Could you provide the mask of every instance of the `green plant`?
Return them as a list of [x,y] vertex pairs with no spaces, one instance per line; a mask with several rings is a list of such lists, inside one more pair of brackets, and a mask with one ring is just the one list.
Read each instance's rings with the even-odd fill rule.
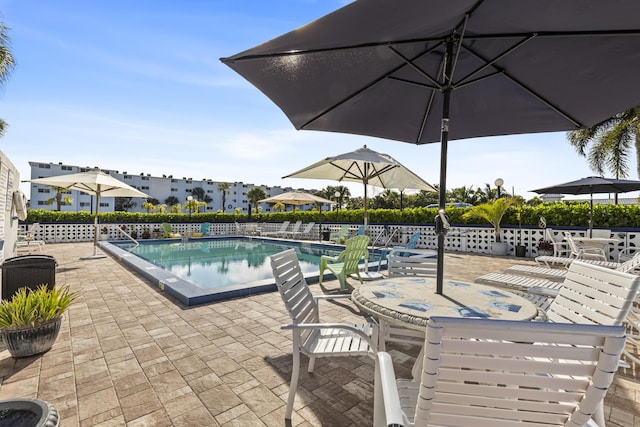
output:
[[536,247],[540,251],[552,251],[553,249],[553,245],[551,241],[540,239]]
[[478,218],[486,220],[494,227],[495,235],[495,242],[501,242],[500,230],[500,226],[502,219],[509,208],[514,202],[512,198],[501,198],[489,203],[484,203],[473,207],[467,212],[463,214],[462,218]]
[[55,319],[63,314],[78,294],[69,291],[68,287],[48,289],[46,285],[39,285],[36,290],[29,290],[26,288],[20,288],[12,298],[11,300],[3,300],[0,304],[0,328],[5,329],[32,327],[45,322]]

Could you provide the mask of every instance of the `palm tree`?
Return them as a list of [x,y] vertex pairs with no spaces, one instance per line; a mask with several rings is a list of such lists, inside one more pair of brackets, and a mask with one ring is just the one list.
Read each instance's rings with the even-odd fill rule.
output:
[[344,203],[348,201],[351,196],[350,191],[346,186],[338,186],[334,187],[334,194],[331,196],[335,198],[335,192],[339,193],[337,200],[338,206],[339,208],[344,206]]
[[510,197],[503,197],[488,203],[483,203],[473,207],[468,211],[464,213],[462,217],[466,219],[469,218],[478,218],[483,219],[490,223],[494,227],[495,235],[495,240],[497,243],[501,242],[500,230],[501,231],[500,225],[503,217],[510,206],[514,203],[514,199]]
[[175,196],[170,196],[166,198],[164,202],[167,206],[173,206],[180,203],[179,199]]
[[255,187],[251,188],[247,193],[247,197],[249,201],[250,204],[254,204],[256,208],[256,212],[258,212],[258,201],[267,198],[267,195],[265,191],[260,187]]
[[[15,61],[10,49],[10,40],[8,34],[8,29],[4,24],[0,22],[0,87],[3,87],[12,71],[15,67]],[[7,124],[3,119],[0,119],[0,136],[1,138],[4,134]]]
[[221,191],[222,195],[222,211],[225,212],[226,206],[226,196],[230,187],[230,183],[223,182],[219,182],[221,183],[218,183],[218,190]]
[[[46,205],[52,205],[55,201],[57,211],[61,211],[62,205],[68,205],[73,203],[73,199],[69,196],[63,196],[63,194],[68,194],[71,192],[64,187],[53,186],[53,188],[56,192],[55,196],[45,201]],[[1,130],[0,133],[1,135]]]
[[141,206],[141,207],[147,211],[147,213],[151,213],[151,212],[155,207],[155,206],[150,200],[146,200],[148,201],[143,202]]
[[631,154],[631,150],[635,149],[636,159],[636,172],[640,178],[640,106],[625,111],[587,128],[573,131],[567,133],[568,140],[579,154],[587,158],[590,168],[602,176],[606,169],[617,178],[623,178],[628,176],[628,160]]

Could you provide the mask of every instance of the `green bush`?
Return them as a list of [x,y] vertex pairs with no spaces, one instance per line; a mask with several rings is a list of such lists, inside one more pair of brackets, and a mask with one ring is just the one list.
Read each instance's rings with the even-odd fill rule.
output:
[[[536,229],[541,216],[545,216],[548,226],[570,226],[587,227],[589,218],[589,202],[561,202],[543,203],[536,206],[511,207],[507,211],[500,225],[518,226],[518,209],[520,209],[523,227]],[[208,222],[215,223],[248,222],[248,214],[220,213],[174,214],[114,212],[99,213],[100,223],[192,223]],[[342,209],[330,211],[294,211],[252,214],[251,222],[273,222],[294,221],[332,223],[361,223],[363,219],[363,209],[349,210]],[[640,228],[640,207],[636,205],[594,205],[594,223],[595,227],[614,228]],[[369,222],[373,224],[433,224],[438,208],[419,208],[406,208],[401,211],[397,209],[369,209]],[[56,223],[93,223],[93,216],[89,211],[71,212],[60,212],[41,209],[28,209],[27,222]],[[446,207],[450,223],[456,225],[481,224],[477,219],[465,219],[461,216],[471,208]]]

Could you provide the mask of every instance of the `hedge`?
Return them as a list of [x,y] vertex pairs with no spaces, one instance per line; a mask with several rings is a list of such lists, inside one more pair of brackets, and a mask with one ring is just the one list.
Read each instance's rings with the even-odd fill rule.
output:
[[[582,202],[554,202],[541,204],[536,206],[511,207],[505,215],[501,225],[518,225],[518,212],[522,219],[521,225],[527,227],[537,227],[541,216],[544,216],[549,226],[568,226],[587,227],[589,218],[589,204]],[[100,223],[157,223],[161,222],[178,223],[192,222],[196,223],[207,222],[249,222],[248,214],[222,213],[195,213],[191,215],[187,213],[176,214],[113,212],[99,213]],[[356,210],[343,210],[323,211],[321,215],[317,210],[264,213],[254,213],[251,217],[251,222],[273,222],[294,221],[332,223],[362,223],[363,209]],[[636,205],[594,205],[594,226],[602,228],[640,228],[640,206]],[[369,222],[381,224],[433,224],[438,208],[406,208],[401,211],[397,209],[369,209]],[[58,223],[93,223],[93,216],[89,211],[71,212],[60,212],[41,209],[28,209],[27,222]],[[474,220],[464,220],[461,215],[470,208],[448,207],[446,211],[451,223],[456,225],[475,224]]]

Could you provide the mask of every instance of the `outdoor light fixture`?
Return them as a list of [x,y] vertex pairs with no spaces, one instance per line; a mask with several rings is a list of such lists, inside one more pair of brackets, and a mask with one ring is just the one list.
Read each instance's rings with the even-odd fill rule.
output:
[[340,209],[340,205],[339,201],[340,195],[341,193],[339,191],[335,191],[334,195],[336,200],[336,206],[338,210]]
[[187,199],[188,204],[189,208],[189,214],[192,215],[192,206],[190,202],[194,199],[193,198],[192,196],[188,196]]
[[494,183],[496,185],[497,189],[497,198],[500,198],[501,194],[501,188],[504,184],[504,182],[502,178],[497,178]]

